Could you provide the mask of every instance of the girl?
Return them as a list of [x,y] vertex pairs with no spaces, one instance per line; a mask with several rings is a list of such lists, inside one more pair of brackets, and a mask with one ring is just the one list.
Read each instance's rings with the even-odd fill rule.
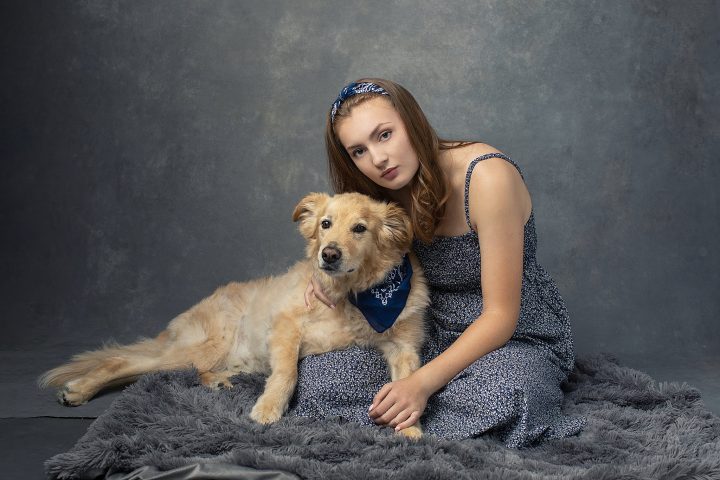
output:
[[[490,144],[439,139],[412,95],[397,83],[377,78],[364,78],[345,86],[328,113],[325,137],[331,180],[336,193],[356,191],[401,204],[411,216],[414,233],[413,249],[423,267],[431,292],[431,305],[427,314],[428,336],[421,355],[423,366],[409,377],[392,383],[380,352],[358,348],[307,357],[299,363],[298,383],[290,414],[320,418],[339,415],[361,423],[388,425],[400,431],[422,419],[424,432],[455,440],[492,432],[510,447],[526,446],[545,438],[557,438],[579,433],[585,421],[561,415],[563,395],[560,385],[574,365],[573,344],[566,306],[552,279],[536,260],[536,237],[532,202],[518,165]],[[311,278],[305,297],[309,306],[313,296],[333,307]]]

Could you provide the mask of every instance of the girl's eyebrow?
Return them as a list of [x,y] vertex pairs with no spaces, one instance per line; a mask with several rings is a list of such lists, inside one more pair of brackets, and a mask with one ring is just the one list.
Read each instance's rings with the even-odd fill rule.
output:
[[[382,126],[388,124],[393,123],[391,122],[384,122],[377,125],[370,134],[368,138],[373,138],[377,133]],[[361,145],[353,145],[345,148],[348,150],[349,151]]]

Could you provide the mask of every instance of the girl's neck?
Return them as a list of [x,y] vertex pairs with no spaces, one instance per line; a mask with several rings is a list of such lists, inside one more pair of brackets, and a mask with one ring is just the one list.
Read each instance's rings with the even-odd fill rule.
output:
[[412,199],[409,187],[406,186],[398,190],[387,190],[388,197],[399,204],[409,213],[411,209]]

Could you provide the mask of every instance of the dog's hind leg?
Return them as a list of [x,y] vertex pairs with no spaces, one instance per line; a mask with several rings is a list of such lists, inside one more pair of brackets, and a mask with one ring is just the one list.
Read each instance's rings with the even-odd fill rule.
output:
[[112,386],[130,383],[141,375],[149,372],[190,366],[187,361],[180,361],[168,357],[166,334],[153,339],[145,339],[133,344],[124,346],[114,345],[76,355],[71,362],[49,371],[39,379],[40,387],[51,386],[59,387],[58,401],[67,406],[77,406],[85,403],[102,389]]
[[220,372],[205,372],[200,374],[200,379],[202,384],[214,390],[218,390],[222,388],[232,388],[233,384],[230,380],[231,377],[238,374],[238,371],[229,370],[225,370]]
[[115,344],[107,345],[97,350],[85,352],[74,356],[72,360],[43,374],[38,381],[40,387],[54,386],[59,388],[58,399],[61,403],[67,406],[76,406],[86,402],[102,389],[109,386],[120,385],[134,381],[139,375],[155,369],[161,356],[160,353],[168,342],[168,333],[164,332],[154,339],[144,339],[133,344],[124,346]]
[[142,340],[130,345],[112,345],[77,355],[69,362],[45,373],[38,381],[40,387],[54,386],[60,388],[58,398],[61,403],[71,406],[83,404],[104,388],[109,386],[130,383],[143,374],[158,371],[195,367],[200,374],[221,368],[235,336],[236,324],[233,319],[240,317],[242,313],[227,292],[230,287],[237,289],[235,285],[218,288],[213,294],[172,320],[166,329],[155,338]]
[[227,350],[225,337],[209,336],[193,344],[177,341],[167,329],[153,339],[147,339],[125,346],[113,345],[94,351],[85,352],[75,356],[72,361],[47,372],[37,381],[41,387],[53,386],[59,387],[58,396],[59,402],[67,406],[77,406],[85,403],[104,388],[133,382],[141,375],[152,372],[195,367],[201,374],[211,370],[221,362]]
[[87,357],[93,356],[96,361],[95,367],[80,376],[64,383],[58,394],[58,401],[67,406],[76,406],[85,403],[101,390],[110,386],[130,383],[143,374],[164,370],[171,370],[194,367],[202,374],[211,369],[219,361],[218,357],[212,360],[208,358],[207,352],[220,351],[211,339],[198,345],[182,346],[173,344],[165,345],[156,339],[142,341],[132,345],[108,348],[83,354]]

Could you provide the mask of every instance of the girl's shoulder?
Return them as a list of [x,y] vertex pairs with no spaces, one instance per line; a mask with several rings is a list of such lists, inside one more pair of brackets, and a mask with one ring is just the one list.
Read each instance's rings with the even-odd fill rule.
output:
[[[460,147],[441,151],[441,165],[447,176],[451,179],[451,183],[455,185],[464,185],[465,181],[465,177],[471,162],[478,157],[491,153],[500,153],[504,155],[504,152],[486,143],[474,143]],[[481,162],[477,165],[484,164],[488,166],[495,162],[491,161],[489,163]],[[496,158],[500,162],[506,162],[504,159]]]

